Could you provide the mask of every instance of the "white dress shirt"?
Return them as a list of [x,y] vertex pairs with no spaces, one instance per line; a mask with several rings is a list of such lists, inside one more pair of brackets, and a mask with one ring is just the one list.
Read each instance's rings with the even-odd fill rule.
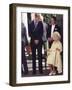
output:
[[54,32],[55,25],[52,25],[51,28],[51,38],[53,36],[53,32]]

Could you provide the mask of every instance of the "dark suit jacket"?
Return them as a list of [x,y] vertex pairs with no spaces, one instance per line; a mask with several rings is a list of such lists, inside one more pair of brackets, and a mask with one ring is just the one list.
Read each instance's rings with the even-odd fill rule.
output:
[[[24,46],[28,45],[28,40],[27,39],[26,27],[24,25],[21,26],[21,38],[23,43],[24,43]],[[22,23],[23,24],[23,23]]]
[[[51,27],[53,26],[49,25],[48,26],[47,34],[47,38],[50,37],[51,37]],[[55,25],[54,32],[56,31],[60,33],[61,36],[61,32],[62,32],[59,26],[57,25]]]
[[32,21],[29,25],[29,30],[28,28],[29,32],[29,36],[30,36],[32,40],[42,40],[43,32],[43,25],[41,21],[39,21],[37,26],[36,27],[35,29],[34,21]]

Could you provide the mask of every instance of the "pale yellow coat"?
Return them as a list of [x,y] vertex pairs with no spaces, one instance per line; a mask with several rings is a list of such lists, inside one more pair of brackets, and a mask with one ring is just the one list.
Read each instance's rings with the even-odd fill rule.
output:
[[[61,58],[62,46],[61,42],[59,41],[56,42],[54,41],[50,49],[48,50],[47,51],[47,64],[50,64],[56,67],[57,67],[58,72],[61,73],[62,71],[62,62]],[[60,50],[57,50],[58,49]]]

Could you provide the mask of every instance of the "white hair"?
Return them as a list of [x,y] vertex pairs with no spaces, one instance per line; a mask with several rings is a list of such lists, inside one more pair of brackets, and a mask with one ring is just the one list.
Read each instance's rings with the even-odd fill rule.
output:
[[54,32],[52,37],[54,37],[55,34],[60,40],[61,38],[61,36],[59,32],[56,31]]

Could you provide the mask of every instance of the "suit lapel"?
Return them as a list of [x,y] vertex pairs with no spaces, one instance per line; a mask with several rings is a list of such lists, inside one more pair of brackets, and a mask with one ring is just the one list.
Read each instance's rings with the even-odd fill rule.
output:
[[52,25],[50,25],[50,37],[51,35],[51,29]]
[[34,20],[33,23],[33,32],[35,28]]
[[54,30],[54,31],[58,31],[58,28],[56,24]]

